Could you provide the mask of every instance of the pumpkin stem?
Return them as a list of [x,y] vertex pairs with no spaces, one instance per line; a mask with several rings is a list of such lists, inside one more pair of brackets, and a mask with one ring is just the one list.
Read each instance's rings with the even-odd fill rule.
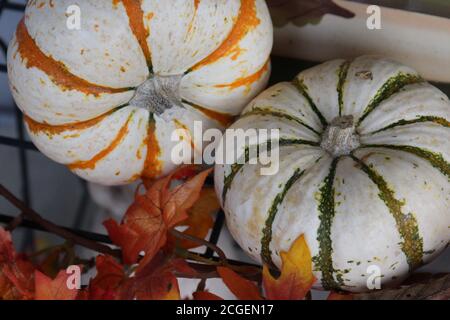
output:
[[326,129],[322,136],[321,147],[335,157],[346,155],[350,154],[352,151],[360,146],[360,140],[355,128],[353,115],[349,115],[347,116],[340,116],[333,119]]
[[163,76],[152,74],[147,80],[138,87],[133,98],[131,99],[129,105],[146,109],[150,112],[157,115],[161,115],[173,107],[184,108],[182,103],[179,89],[182,75],[177,75]]

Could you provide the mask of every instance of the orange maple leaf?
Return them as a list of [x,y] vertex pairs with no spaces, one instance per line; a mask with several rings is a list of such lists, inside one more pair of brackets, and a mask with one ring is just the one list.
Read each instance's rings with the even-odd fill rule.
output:
[[[185,226],[188,228],[183,231],[183,233],[197,238],[204,239],[214,224],[214,220],[212,216],[215,213],[221,208],[214,189],[213,187],[202,188],[199,198],[188,211],[188,218],[180,223],[179,226]],[[200,246],[197,242],[182,239],[179,244],[182,247],[186,249],[191,249]]]
[[68,286],[67,281],[70,275],[65,272],[65,270],[61,270],[58,274],[54,280],[39,271],[35,269],[35,300],[75,300],[78,294],[78,289],[70,289]]
[[180,299],[180,293],[176,273],[181,272],[189,274],[193,274],[196,272],[187,265],[185,260],[179,258],[175,258],[163,251],[161,251],[156,255],[152,261],[136,272],[136,274],[132,277],[127,279],[120,287],[120,299],[127,300],[135,299],[142,300],[176,300]]
[[262,298],[257,285],[253,282],[242,277],[234,271],[229,268],[225,267],[217,267],[217,271],[220,276],[225,284],[236,297],[241,300],[261,300]]
[[192,207],[197,200],[205,180],[212,169],[204,171],[191,178],[182,184],[175,187],[171,188],[171,183],[175,178],[180,175],[180,170],[185,175],[186,168],[182,167],[165,177],[150,183],[146,182],[147,190],[145,194],[137,194],[135,198],[135,202],[129,207],[120,225],[115,221],[111,219],[103,222],[112,241],[122,248],[124,262],[127,264],[134,264],[138,259],[140,252],[144,251],[145,255],[139,264],[139,268],[143,268],[146,264],[150,262],[158,251],[166,244],[167,238],[167,231],[188,218],[187,210]]
[[303,235],[295,240],[288,252],[280,252],[282,263],[281,275],[277,278],[274,278],[271,274],[268,267],[265,265],[263,269],[263,283],[267,299],[272,300],[302,300],[310,290],[316,279],[313,275],[312,270],[312,263],[310,251]]

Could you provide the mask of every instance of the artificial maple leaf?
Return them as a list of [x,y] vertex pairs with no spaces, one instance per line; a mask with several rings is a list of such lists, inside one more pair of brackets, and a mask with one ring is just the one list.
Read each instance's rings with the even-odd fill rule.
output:
[[241,300],[261,300],[262,298],[260,294],[258,286],[253,282],[242,277],[234,271],[229,268],[219,266],[221,267],[217,267],[217,271],[220,276],[225,284],[236,297]]
[[[212,215],[221,208],[214,189],[210,187],[202,189],[199,198],[188,212],[189,217],[178,225],[183,226],[187,226],[187,229],[182,233],[202,239],[206,237],[214,222]],[[199,246],[199,244],[195,242],[183,239],[179,244],[182,247],[186,249],[191,249]]]
[[198,292],[194,292],[193,295],[194,300],[222,300],[224,299],[210,292],[206,291],[196,291]]
[[145,255],[140,264],[140,269],[147,263],[151,261],[154,256],[165,244],[167,240],[167,231],[174,227],[182,221],[188,218],[187,210],[195,203],[199,196],[205,180],[211,171],[211,169],[202,172],[191,178],[182,184],[170,189],[170,186],[175,177],[180,175],[180,170],[186,170],[183,166],[166,177],[157,180],[152,183],[147,185],[147,190],[145,194],[137,194],[134,202],[127,211],[121,224],[120,225],[112,219],[105,221],[104,224],[112,241],[122,248],[124,262],[127,264],[132,264],[136,262],[140,253],[144,251]]
[[93,286],[105,289],[115,289],[119,286],[121,282],[126,276],[124,270],[123,266],[116,261],[113,257],[104,255],[100,255],[96,257],[96,267],[97,273],[95,277],[90,281],[90,286]]
[[312,263],[310,251],[303,235],[295,240],[288,252],[281,252],[282,267],[280,276],[278,278],[274,278],[271,274],[268,267],[265,265],[263,269],[263,283],[267,299],[272,300],[303,300],[315,281],[312,271]]
[[0,227],[0,299],[32,299],[34,295],[33,291],[34,287],[34,278],[33,280],[34,269],[33,265],[22,256],[17,254],[14,249],[11,237],[11,234]]
[[142,300],[176,300],[180,299],[180,294],[176,274],[180,272],[192,274],[195,273],[187,264],[185,260],[177,258],[174,258],[162,250],[154,258],[151,262],[146,264],[143,268],[139,269],[133,277],[127,279],[120,288],[120,299],[129,300],[135,299]]
[[35,272],[35,300],[75,300],[78,294],[78,289],[72,289],[68,287],[67,281],[70,276],[65,270],[61,270],[58,274],[55,279],[49,277],[37,270]]
[[105,255],[100,255],[96,257],[96,267],[97,273],[95,277],[90,280],[89,287],[83,294],[84,295],[83,299],[88,300],[113,300],[117,298],[120,285],[125,281],[126,275],[123,266],[116,261],[113,257]]

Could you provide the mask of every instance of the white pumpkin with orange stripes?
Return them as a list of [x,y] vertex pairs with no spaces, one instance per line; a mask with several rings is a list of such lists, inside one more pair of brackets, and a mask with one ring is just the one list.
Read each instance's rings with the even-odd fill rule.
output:
[[[275,267],[281,265],[280,252],[287,251],[295,240],[303,233],[310,249],[317,288],[367,291],[380,279],[382,287],[400,281],[419,266],[432,260],[449,245],[450,235],[450,101],[444,93],[426,82],[412,69],[389,59],[365,56],[350,61],[334,60],[301,72],[293,81],[280,83],[264,91],[245,108],[240,118],[230,128],[245,130],[250,129],[280,129],[280,135],[269,145],[273,149],[279,141],[278,172],[274,175],[261,175],[260,169],[266,165],[254,165],[243,161],[232,164],[217,164],[215,170],[215,186],[226,215],[228,227],[236,240],[253,258]],[[245,143],[246,157],[251,159],[250,146],[266,145],[267,138],[257,143]]]
[[[223,129],[266,84],[270,73],[269,56],[272,44],[272,26],[265,0],[30,0],[26,8],[25,17],[20,23],[8,49],[8,72],[11,90],[17,104],[24,114],[26,126],[35,145],[50,158],[69,167],[75,173],[88,180],[106,185],[125,184],[143,176],[152,178],[165,174],[176,167],[171,160],[171,148],[178,142],[172,141],[171,136],[175,129],[185,129],[190,134],[183,140],[198,153],[202,147],[194,145],[191,134],[195,120],[203,121],[203,129],[214,128]],[[80,28],[71,27],[73,15],[79,13]]]

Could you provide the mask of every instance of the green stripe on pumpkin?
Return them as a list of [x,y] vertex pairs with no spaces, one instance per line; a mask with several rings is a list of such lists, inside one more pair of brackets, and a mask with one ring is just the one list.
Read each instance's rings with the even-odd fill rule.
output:
[[408,120],[400,120],[394,123],[393,123],[371,133],[372,134],[373,134],[397,127],[411,124],[427,122],[431,122],[445,127],[450,128],[450,122],[444,118],[440,117],[432,116],[421,116],[414,119]]
[[443,158],[442,154],[426,150],[422,148],[412,146],[402,145],[373,144],[368,145],[364,145],[359,148],[385,148],[389,149],[402,151],[410,153],[415,155],[427,161],[434,167],[450,179],[450,164]]
[[342,114],[344,102],[343,101],[343,93],[345,84],[347,77],[348,71],[350,67],[351,63],[351,61],[345,61],[340,67],[338,71],[338,79],[337,90],[338,94],[339,112],[339,116],[343,115]]
[[308,89],[303,80],[298,78],[295,78],[292,83],[297,89],[304,97],[314,112],[318,117],[321,123],[325,128],[328,124],[326,120],[317,107],[310,96],[308,92]]
[[240,119],[250,116],[254,115],[267,116],[271,116],[285,119],[296,122],[301,125],[305,127],[318,135],[320,135],[320,133],[318,132],[310,126],[306,124],[300,119],[299,118],[277,110],[275,110],[268,108],[255,108],[250,111],[242,115],[241,115]]
[[322,274],[322,286],[326,289],[338,289],[343,285],[342,278],[336,282],[333,275],[335,271],[333,267],[332,255],[333,249],[332,250],[331,230],[332,222],[335,215],[335,205],[334,198],[335,192],[334,185],[334,181],[337,165],[340,159],[339,156],[332,161],[328,175],[325,179],[319,191],[319,202],[318,207],[320,224],[317,233],[317,240],[319,244],[319,253],[312,258],[315,268],[318,268]]
[[283,201],[286,195],[289,190],[293,185],[303,175],[305,171],[302,171],[298,168],[290,178],[284,186],[282,191],[276,195],[268,212],[268,216],[265,222],[265,226],[263,230],[263,236],[261,240],[261,257],[263,262],[269,266],[274,269],[276,268],[271,257],[272,253],[270,249],[270,245],[272,238],[272,226],[280,205]]
[[401,72],[396,75],[388,79],[377,92],[369,104],[364,111],[362,116],[358,121],[357,126],[359,126],[366,117],[384,101],[393,95],[398,92],[407,85],[423,82],[424,81],[420,76],[411,74],[406,74]]
[[423,240],[419,234],[418,224],[416,219],[412,213],[405,214],[401,211],[405,201],[401,201],[395,198],[394,190],[390,189],[387,183],[382,176],[378,174],[375,170],[367,165],[361,160],[352,155],[352,158],[359,166],[361,170],[365,172],[372,181],[377,187],[379,191],[379,196],[388,208],[396,223],[398,231],[402,239],[401,246],[406,258],[411,271],[422,264],[423,250]]
[[[222,193],[222,200],[224,204],[227,193],[231,186],[232,182],[238,173],[241,169],[249,160],[249,147],[247,146],[244,152],[244,163],[236,163],[231,165],[231,170],[230,174],[226,175],[224,178],[224,185]],[[315,142],[298,139],[281,139],[277,142],[279,143],[279,147],[295,145],[302,145],[319,146],[319,143]],[[266,142],[268,145],[267,150],[271,149],[271,141]],[[257,155],[259,158],[259,150],[264,144],[258,146]]]

